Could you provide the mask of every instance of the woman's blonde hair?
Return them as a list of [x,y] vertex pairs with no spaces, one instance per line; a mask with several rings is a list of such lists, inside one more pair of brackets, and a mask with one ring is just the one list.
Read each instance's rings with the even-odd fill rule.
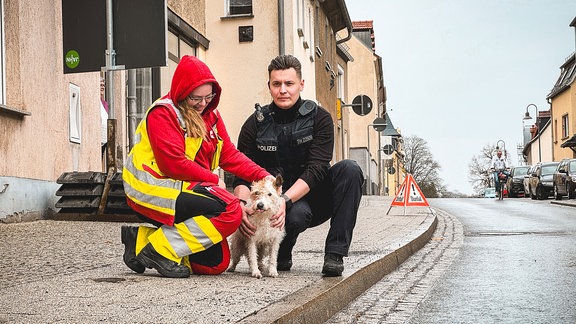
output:
[[185,99],[177,104],[177,108],[183,116],[186,126],[186,132],[188,137],[206,139],[206,130],[204,121],[202,118],[201,114],[196,111],[193,107],[189,106],[186,99]]

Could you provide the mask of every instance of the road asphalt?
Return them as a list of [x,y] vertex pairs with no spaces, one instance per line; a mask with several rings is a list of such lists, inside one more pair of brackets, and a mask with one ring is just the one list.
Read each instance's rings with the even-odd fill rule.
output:
[[[107,217],[105,221],[89,220],[41,220],[30,222],[0,224],[0,323],[289,323],[323,323],[396,268],[409,257],[429,242],[438,224],[436,213],[429,207],[390,207],[393,197],[363,196],[349,256],[344,259],[345,269],[342,277],[322,278],[323,248],[329,223],[310,229],[301,234],[294,250],[292,271],[282,273],[276,278],[265,277],[261,279],[251,278],[246,259],[241,260],[235,272],[212,276],[193,275],[185,279],[162,278],[155,270],[148,268],[144,274],[134,273],[122,263],[124,247],[120,241],[120,226],[129,223],[125,220]],[[576,206],[576,201],[551,202]]]

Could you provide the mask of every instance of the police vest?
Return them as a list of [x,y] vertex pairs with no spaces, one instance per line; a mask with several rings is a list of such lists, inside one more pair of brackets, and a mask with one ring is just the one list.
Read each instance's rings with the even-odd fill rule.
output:
[[263,107],[254,114],[257,122],[257,139],[256,137],[257,151],[255,161],[263,167],[267,169],[271,174],[281,174],[284,179],[284,187],[290,187],[299,177],[305,168],[308,157],[309,148],[314,138],[314,128],[318,105],[312,101],[308,100],[303,100],[301,105],[298,110],[296,119],[290,123],[284,124],[278,124],[274,120],[268,105]]

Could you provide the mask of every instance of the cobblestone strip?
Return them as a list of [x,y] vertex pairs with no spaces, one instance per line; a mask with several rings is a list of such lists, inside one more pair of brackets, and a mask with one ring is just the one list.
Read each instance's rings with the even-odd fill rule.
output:
[[447,270],[457,255],[463,240],[463,230],[462,225],[455,217],[440,210],[434,209],[438,218],[438,224],[430,242],[400,265],[395,271],[388,275],[341,311],[332,317],[327,323],[406,323],[411,317],[419,303],[425,298],[436,282]]

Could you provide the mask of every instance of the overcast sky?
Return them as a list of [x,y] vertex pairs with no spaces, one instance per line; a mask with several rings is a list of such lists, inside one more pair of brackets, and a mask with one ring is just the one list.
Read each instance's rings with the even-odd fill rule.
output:
[[[513,165],[518,165],[517,145],[522,143],[523,117],[527,106],[533,102],[541,111],[550,109],[546,98],[559,76],[561,66],[576,48],[575,29],[568,24],[576,17],[576,0],[393,0],[347,0],[346,4],[352,20],[374,20],[376,54],[382,57],[384,77],[388,97],[387,104],[389,115],[395,127],[399,127],[404,136],[415,135],[426,140],[434,158],[442,167],[440,174],[449,190],[469,194],[473,193],[468,177],[468,166],[474,156],[480,153],[485,145],[495,145],[500,140],[504,141]],[[535,110],[532,106],[529,111],[534,118]]]

